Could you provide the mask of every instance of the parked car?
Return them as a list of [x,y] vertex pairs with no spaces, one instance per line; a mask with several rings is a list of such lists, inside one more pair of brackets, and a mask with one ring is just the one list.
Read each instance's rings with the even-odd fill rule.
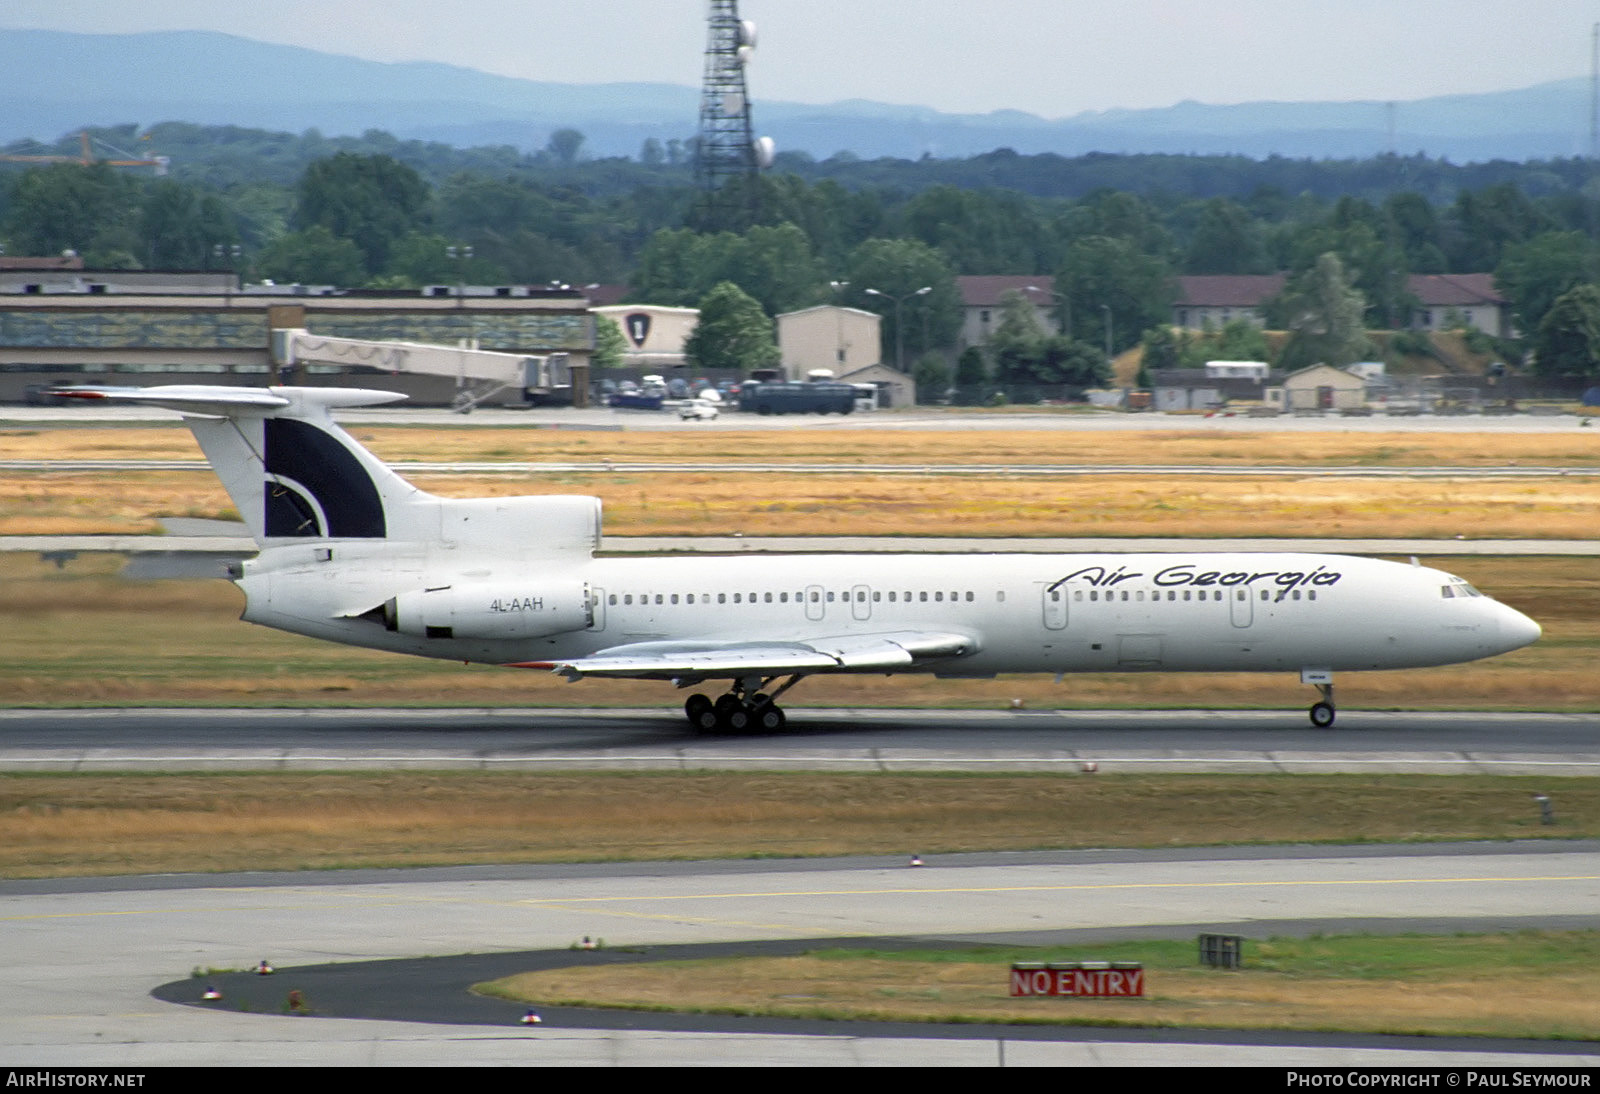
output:
[[697,398],[683,401],[679,407],[679,414],[681,420],[715,420],[719,415],[719,404],[713,402],[704,398]]

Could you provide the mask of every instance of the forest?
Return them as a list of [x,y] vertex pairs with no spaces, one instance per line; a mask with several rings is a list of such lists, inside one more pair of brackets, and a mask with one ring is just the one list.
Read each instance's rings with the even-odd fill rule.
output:
[[[589,157],[578,130],[558,130],[538,152],[402,141],[378,130],[348,138],[168,123],[90,131],[96,140],[171,157],[170,173],[98,164],[0,162],[0,246],[12,257],[77,251],[92,268],[236,269],[245,279],[397,289],[432,283],[625,284],[633,301],[695,306],[726,282],[757,302],[765,316],[830,301],[883,313],[885,346],[900,345],[921,370],[950,369],[960,316],[956,275],[1009,274],[1055,277],[1057,334],[1025,330],[1011,367],[990,357],[980,365],[1048,378],[1093,377],[1092,347],[1119,350],[1162,335],[1179,275],[1287,272],[1291,283],[1277,309],[1285,327],[1328,321],[1302,314],[1317,292],[1341,294],[1337,307],[1356,306],[1365,329],[1404,328],[1415,306],[1406,293],[1406,274],[1492,272],[1511,305],[1520,340],[1493,348],[1514,367],[1524,360],[1546,376],[1584,377],[1600,373],[1600,182],[1591,160],[1457,164],[1418,156],[1335,161],[1163,155],[1024,156],[1005,149],[966,159],[872,160],[785,155],[747,191],[709,203],[700,196],[685,142],[646,140],[636,157]],[[76,133],[53,148],[13,144],[6,156],[73,155]]]

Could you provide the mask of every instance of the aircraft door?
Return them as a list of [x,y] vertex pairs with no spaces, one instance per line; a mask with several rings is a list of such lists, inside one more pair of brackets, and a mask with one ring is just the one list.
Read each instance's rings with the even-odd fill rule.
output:
[[596,631],[604,631],[606,623],[606,594],[604,588],[594,587],[590,589],[591,599],[590,609],[591,613],[591,621],[589,629]]
[[850,593],[852,618],[859,621],[864,621],[870,619],[871,611],[871,594],[869,588],[864,585],[858,585],[853,587]]
[[1068,591],[1064,585],[1057,584],[1043,587],[1042,594],[1043,623],[1046,629],[1057,630],[1066,629],[1068,618]]
[[1237,628],[1247,628],[1253,623],[1253,597],[1249,588],[1239,587],[1229,590],[1231,624]]
[[824,618],[825,604],[825,595],[822,586],[813,585],[807,587],[805,591],[805,612],[807,620],[820,621]]

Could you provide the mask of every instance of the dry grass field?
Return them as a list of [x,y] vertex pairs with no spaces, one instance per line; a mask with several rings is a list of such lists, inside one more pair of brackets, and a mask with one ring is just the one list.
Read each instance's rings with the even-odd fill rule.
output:
[[[415,476],[419,486],[450,496],[591,492],[605,499],[609,531],[630,534],[1229,536],[1243,534],[1360,536],[1588,538],[1600,524],[1600,485],[1583,480],[1441,480],[1382,482],[1360,479],[1266,479],[1247,477],[1250,466],[1590,466],[1600,443],[1590,434],[1314,433],[1236,432],[926,431],[833,431],[588,432],[521,427],[436,429],[401,426],[361,426],[355,435],[387,461],[748,460],[838,463],[842,475],[591,474],[534,477],[518,472],[473,476]],[[0,476],[0,534],[154,533],[162,516],[229,517],[232,505],[209,472],[126,472],[117,474],[15,473]],[[199,459],[201,454],[185,428],[175,425],[0,429],[0,459]],[[1161,476],[1046,480],[1006,475],[1007,464],[1195,465],[1239,468],[1245,477],[1201,481]],[[993,469],[978,476],[871,477],[849,474],[850,465],[862,463],[961,463]]]
[[[386,461],[672,461],[744,460],[858,463],[932,463],[1174,466],[1192,464],[1247,468],[1260,465],[1357,466],[1591,466],[1600,450],[1600,432],[1519,433],[1222,431],[1202,428],[1169,431],[1027,430],[967,430],[781,429],[777,430],[593,431],[515,426],[444,428],[397,425],[355,425],[350,431]],[[200,459],[202,455],[187,430],[175,421],[169,424],[0,427],[0,459]]]
[[[534,428],[447,429],[371,425],[355,434],[389,461],[747,460],[837,463],[840,475],[659,473],[415,475],[418,486],[448,496],[566,493],[595,494],[605,501],[608,532],[625,535],[1192,536],[1260,535],[1357,537],[1590,538],[1600,523],[1600,483],[1581,478],[1380,480],[1335,477],[1269,478],[1248,475],[1250,466],[1588,466],[1600,445],[1590,434],[1324,433],[897,431],[891,435],[871,431],[587,432]],[[232,517],[231,503],[210,472],[119,472],[0,474],[0,534],[155,534],[162,516]],[[201,453],[181,426],[0,429],[0,459],[198,459]],[[1200,479],[1162,475],[1049,478],[1008,475],[1006,466],[1019,463],[1081,465],[1197,465],[1239,469],[1240,476]],[[973,475],[870,476],[850,473],[851,464],[868,463],[960,463],[989,469]]]
[[[728,476],[685,474],[552,475],[535,480],[522,475],[413,475],[416,486],[446,496],[502,496],[531,493],[591,494],[603,498],[607,533],[618,535],[805,535],[1213,537],[1273,535],[1345,537],[1586,539],[1600,527],[1600,480],[1457,479],[1384,481],[1332,478],[1106,476],[1036,479],[996,475],[906,476],[779,474]],[[16,474],[0,477],[0,535],[159,534],[162,516],[237,518],[229,499],[209,472],[141,472]]]
[[[693,774],[397,772],[361,774],[0,775],[0,877],[395,867],[480,863],[932,854],[987,850],[1566,838],[1600,837],[1600,779],[1473,776],[951,775],[708,773]],[[1533,792],[1547,793],[1558,804],[1559,825],[1541,826]]]
[[[1232,973],[1198,968],[1188,943],[1137,942],[1061,951],[931,952],[825,951],[797,956],[611,965],[524,974],[478,987],[479,991],[541,1005],[592,1005],[701,1012],[936,1022],[1002,1022],[1027,1024],[1301,1030],[1593,1040],[1600,1035],[1600,932],[1524,932],[1481,936],[1336,937],[1247,941],[1245,968]],[[1145,964],[1146,996],[1138,999],[1009,998],[1008,969],[1011,961],[1132,960]]]

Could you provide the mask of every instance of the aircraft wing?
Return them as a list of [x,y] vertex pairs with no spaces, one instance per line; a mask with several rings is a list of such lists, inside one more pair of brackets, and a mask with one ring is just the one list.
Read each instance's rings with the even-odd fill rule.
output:
[[549,668],[574,681],[587,676],[663,679],[701,678],[906,670],[923,663],[959,657],[975,652],[977,644],[971,635],[937,632],[892,632],[883,634],[849,635],[789,641],[654,641],[634,643],[601,650],[589,656],[566,661],[526,662],[514,667]]

